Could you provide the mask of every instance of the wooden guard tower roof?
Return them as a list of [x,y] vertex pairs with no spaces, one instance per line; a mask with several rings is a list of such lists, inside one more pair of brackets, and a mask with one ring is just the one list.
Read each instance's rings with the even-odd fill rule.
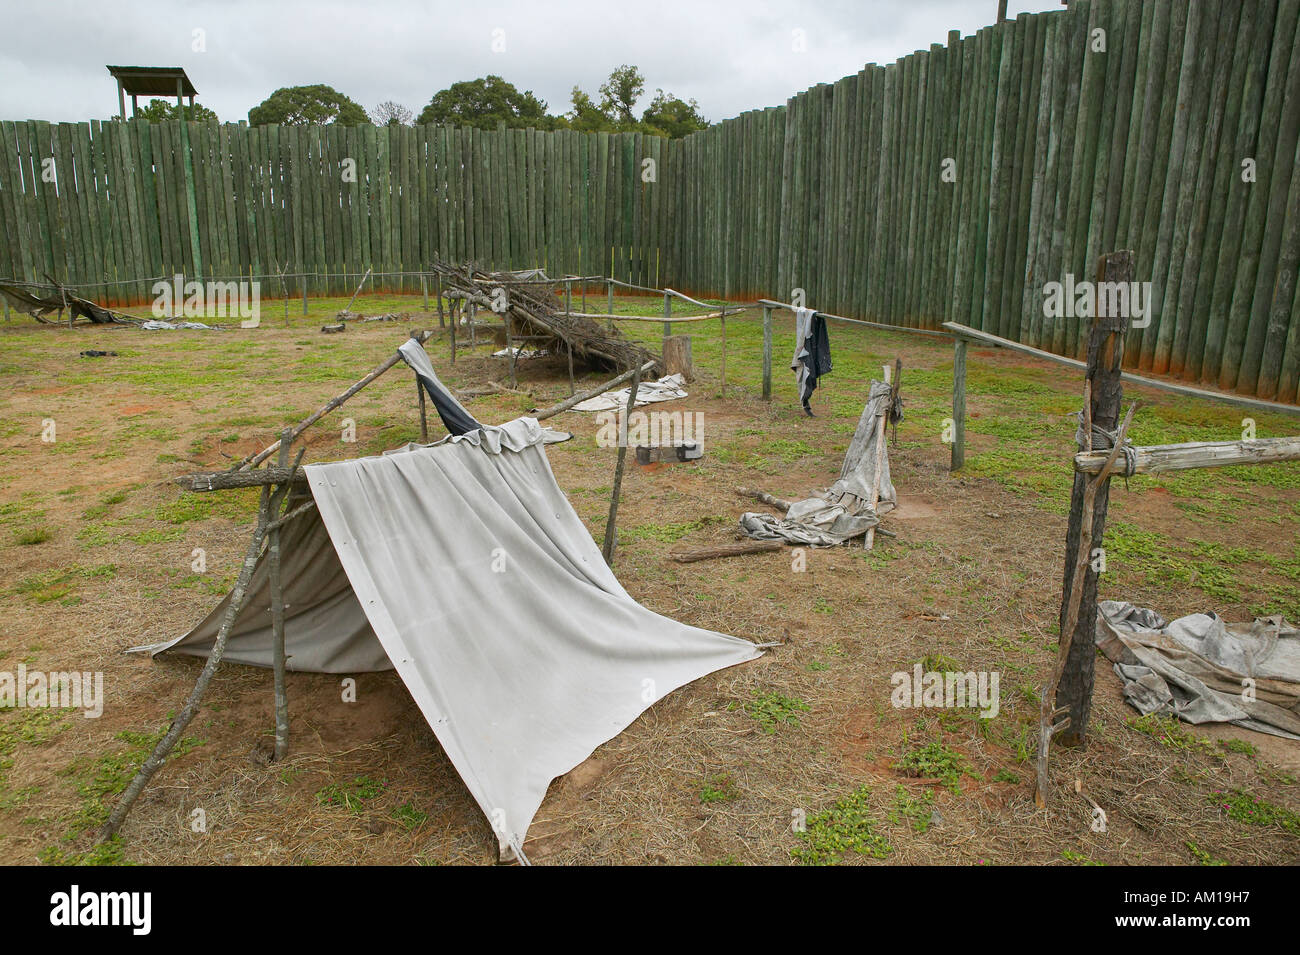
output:
[[118,81],[126,94],[134,96],[164,96],[173,97],[177,95],[177,81],[181,81],[181,94],[188,97],[196,96],[197,92],[182,67],[148,67],[107,65],[107,69]]

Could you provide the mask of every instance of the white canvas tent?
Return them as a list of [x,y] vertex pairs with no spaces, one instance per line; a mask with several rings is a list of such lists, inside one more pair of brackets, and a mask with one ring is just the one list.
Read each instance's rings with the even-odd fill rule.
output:
[[[558,436],[529,417],[379,456],[304,467],[316,509],[286,525],[282,539],[287,667],[294,670],[339,673],[396,668],[451,760],[498,835],[501,857],[523,859],[522,842],[551,781],[572,769],[665,694],[709,673],[762,655],[749,641],[677,623],[637,604],[622,588],[554,478],[543,445]],[[224,658],[265,667],[273,662],[266,555],[254,569],[248,598],[235,618]],[[139,649],[206,656],[214,644],[229,597],[200,624],[178,640]]]

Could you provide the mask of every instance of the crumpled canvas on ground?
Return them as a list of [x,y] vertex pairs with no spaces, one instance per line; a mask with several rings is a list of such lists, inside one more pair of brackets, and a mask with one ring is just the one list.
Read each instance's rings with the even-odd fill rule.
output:
[[1189,723],[1226,722],[1272,735],[1300,740],[1300,631],[1280,616],[1262,617],[1249,623],[1229,624],[1213,613],[1196,613],[1167,622],[1156,612],[1119,601],[1098,601],[1097,643],[1124,683],[1124,698],[1142,714],[1169,714]]
[[[684,388],[685,380],[681,374],[672,374],[653,382],[640,382],[634,407],[638,407],[646,404],[680,399],[689,396]],[[607,392],[581,402],[572,408],[576,411],[591,412],[624,409],[631,391],[631,386],[615,392]]]
[[840,478],[828,489],[792,505],[782,519],[763,512],[745,512],[740,519],[741,530],[749,537],[761,540],[783,540],[793,544],[813,546],[834,546],[864,534],[879,523],[879,517],[896,506],[896,491],[890,479],[888,452],[884,451],[880,483],[879,502],[875,508],[870,507],[871,491],[875,475],[880,415],[888,413],[892,388],[887,384],[872,380],[869,400],[863,411],[843,463]]

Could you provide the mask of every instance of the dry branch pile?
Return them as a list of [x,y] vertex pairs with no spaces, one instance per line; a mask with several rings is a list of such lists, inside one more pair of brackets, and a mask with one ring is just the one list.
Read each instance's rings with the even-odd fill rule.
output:
[[662,359],[643,347],[628,340],[618,330],[609,330],[593,320],[566,313],[556,291],[564,279],[547,279],[538,271],[529,272],[526,278],[515,272],[488,272],[471,265],[463,266],[440,262],[434,266],[450,295],[473,303],[492,312],[494,303],[506,302],[503,318],[509,322],[512,336],[526,339],[560,354],[571,348],[574,359],[591,367],[619,371],[655,362],[655,375],[663,375]]
[[[139,320],[123,313],[117,312],[75,295],[54,281],[45,286],[13,280],[0,280],[0,293],[14,309],[30,315],[43,324],[62,323],[64,310],[68,310],[73,321],[83,317],[96,324],[139,324]],[[58,315],[57,321],[51,321],[46,317],[56,311]]]

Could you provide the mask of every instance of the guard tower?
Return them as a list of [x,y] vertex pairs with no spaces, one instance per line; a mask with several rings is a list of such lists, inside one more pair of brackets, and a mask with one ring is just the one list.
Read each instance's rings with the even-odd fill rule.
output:
[[184,106],[183,98],[188,97],[191,112],[197,92],[182,67],[145,67],[108,65],[107,69],[117,82],[119,102],[119,118],[125,120],[125,96],[130,95],[133,119],[138,112],[138,96],[163,97],[175,96],[179,108]]

